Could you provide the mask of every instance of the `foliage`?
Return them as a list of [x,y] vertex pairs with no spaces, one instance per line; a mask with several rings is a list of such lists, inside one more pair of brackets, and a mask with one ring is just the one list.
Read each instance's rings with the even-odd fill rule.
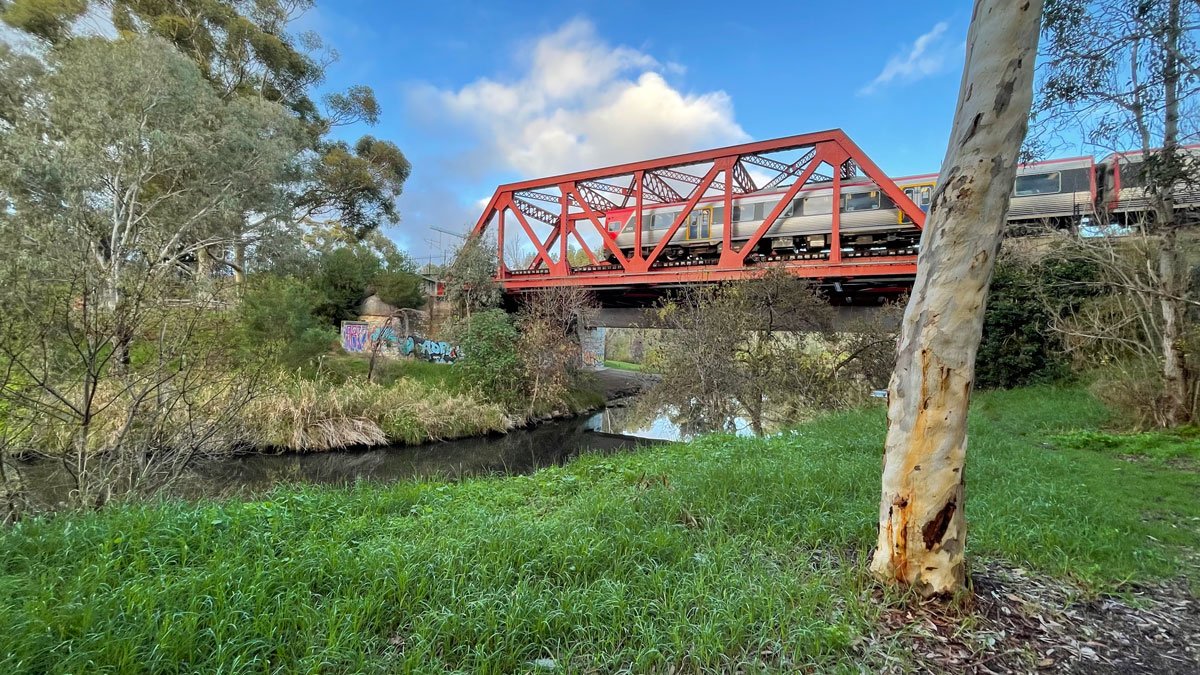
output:
[[517,350],[523,368],[530,410],[552,406],[562,400],[577,377],[581,366],[581,348],[579,331],[586,330],[593,325],[598,306],[590,293],[577,287],[562,287],[535,292],[524,297],[516,319],[519,336]]
[[[1200,139],[1196,113],[1200,98],[1200,78],[1196,77],[1200,48],[1193,35],[1200,19],[1200,4],[1183,0],[1049,0],[1046,4],[1044,27],[1045,35],[1038,102],[1034,109],[1034,121],[1041,134],[1033,148],[1050,146],[1066,134],[1072,146],[1080,136],[1102,151],[1135,151],[1139,156],[1135,172],[1126,163],[1124,187],[1141,188],[1144,208],[1132,213],[1092,214],[1100,236],[1079,243],[1076,254],[1098,265],[1105,295],[1114,295],[1110,308],[1112,324],[1081,327],[1097,346],[1128,326],[1146,325],[1147,342],[1157,351],[1137,355],[1138,364],[1122,364],[1126,376],[1153,362],[1160,373],[1142,384],[1156,384],[1160,390],[1150,396],[1154,423],[1166,426],[1184,424],[1200,416],[1196,400],[1200,385],[1192,351],[1197,330],[1188,293],[1188,258],[1185,233],[1197,225],[1195,210],[1176,209],[1177,192],[1192,192],[1200,182],[1200,163],[1181,148]],[[1126,246],[1113,240],[1127,233],[1139,238],[1149,264],[1144,267],[1130,266],[1113,254]],[[1121,227],[1115,233],[1108,226],[1114,222]],[[1139,185],[1127,179],[1139,175]]]
[[446,271],[446,298],[463,316],[468,317],[474,312],[497,306],[500,301],[501,291],[494,279],[498,260],[495,245],[479,235],[472,235],[466,239],[456,252]]
[[380,251],[381,267],[371,282],[371,291],[384,302],[398,308],[420,308],[425,302],[426,298],[423,290],[421,277],[417,274],[415,263],[389,240],[379,235],[373,235],[367,239]]
[[762,433],[766,426],[789,422],[811,411],[844,407],[863,401],[871,390],[885,384],[895,350],[893,331],[881,318],[836,330],[834,310],[827,299],[811,285],[781,270],[771,270],[761,278],[698,289],[689,289],[664,302],[658,314],[659,328],[672,330],[671,335],[647,360],[646,365],[663,376],[646,399],[692,412],[695,419],[707,419],[713,431],[744,413],[757,433]]
[[[1045,293],[1049,303],[1068,296],[1078,300],[1060,305],[1064,311],[1050,313],[1052,326],[1078,369],[1094,372],[1096,393],[1134,426],[1171,426],[1200,413],[1200,381],[1192,375],[1200,363],[1200,328],[1194,312],[1185,312],[1170,326],[1163,309],[1164,300],[1157,285],[1160,277],[1156,261],[1161,254],[1159,238],[1142,233],[1135,233],[1121,237],[1102,237],[1068,241],[1055,254],[1089,272],[1082,278],[1063,277],[1048,284]],[[1171,343],[1173,353],[1181,357],[1187,393],[1181,407],[1173,401],[1163,367],[1167,343]],[[1195,242],[1190,239],[1181,239],[1174,249],[1186,259],[1196,254]],[[1194,307],[1197,288],[1185,289],[1181,302]]]
[[[622,455],[592,455],[527,476],[334,488],[289,487],[257,500],[124,506],[76,517],[28,520],[0,535],[0,633],[6,637],[0,669],[8,673],[136,669],[220,672],[255,670],[366,672],[521,672],[539,659],[553,659],[563,672],[714,672],[726,670],[844,672],[914,670],[909,643],[883,638],[887,617],[904,616],[906,600],[877,589],[862,567],[875,540],[878,462],[885,412],[875,408],[827,416],[769,439],[714,437]],[[976,557],[1080,582],[1095,592],[1137,587],[1196,570],[1188,562],[1200,548],[1196,474],[1116,458],[1106,451],[1061,442],[1063,434],[1095,433],[1107,413],[1082,391],[1042,388],[980,393],[972,412],[972,552]]]
[[1077,311],[1081,302],[1094,293],[1087,284],[1094,280],[1095,268],[1084,261],[1063,256],[1053,251],[1026,253],[1005,249],[997,261],[988,298],[981,343],[976,358],[976,383],[979,388],[1008,388],[1063,379],[1071,375],[1070,358],[1065,354],[1062,336],[1053,329],[1054,320]]
[[28,380],[0,390],[9,418],[31,426],[30,449],[64,463],[74,481],[73,505],[94,507],[116,498],[151,492],[171,480],[193,457],[227,453],[239,433],[234,414],[254,395],[259,373],[236,363],[229,316],[214,297],[199,296],[182,271],[206,246],[230,240],[244,212],[272,208],[298,147],[299,127],[278,105],[260,100],[219,100],[193,63],[160,39],[140,38],[113,42],[91,39],[71,40],[49,52],[44,70],[18,60],[0,62],[0,78],[19,76],[21,99],[0,138],[0,193],[8,197],[0,232],[10,249],[0,262],[0,302],[6,317],[0,324],[0,359]]
[[316,274],[311,283],[320,298],[314,313],[327,324],[337,326],[341,321],[358,319],[360,303],[368,296],[371,284],[380,271],[380,261],[376,255],[362,246],[344,246],[324,253],[320,258]]
[[361,302],[373,294],[379,295],[381,300],[400,308],[419,307],[424,301],[419,278],[412,270],[411,261],[386,240],[373,240],[367,242],[336,245],[320,252],[316,258],[316,268],[310,283],[319,297],[314,313],[329,325],[338,326],[341,321],[358,319]]
[[[463,369],[414,359],[380,359],[376,364],[371,380],[381,386],[387,387],[402,379],[409,379],[431,388],[441,389],[451,394],[468,393],[471,389],[470,382],[465,380]],[[366,380],[371,359],[355,354],[332,354],[321,361],[319,370],[313,374],[315,378],[333,386],[357,380]]]
[[272,353],[280,365],[287,369],[303,368],[310,365],[322,354],[326,353],[337,340],[337,334],[329,325],[313,314],[318,302],[318,293],[302,281],[291,277],[276,277],[272,275],[258,275],[249,279],[238,307],[238,314],[241,346],[246,353],[245,359],[252,361]]
[[[178,51],[192,60],[215,94],[223,100],[259,100],[283,106],[304,129],[305,143],[294,154],[294,173],[278,185],[289,193],[280,208],[256,211],[258,218],[243,221],[243,237],[229,245],[235,252],[233,261],[225,260],[238,274],[244,246],[281,229],[290,229],[315,217],[339,222],[358,239],[397,219],[396,201],[412,168],[396,144],[366,135],[352,144],[330,137],[335,128],[361,123],[375,125],[381,110],[371,88],[359,85],[325,96],[320,105],[312,99],[312,89],[323,81],[326,68],[337,58],[313,31],[294,36],[288,28],[313,5],[312,0],[257,0],[251,4],[234,0],[178,0],[171,2],[144,2],[137,0],[115,0],[107,4],[121,39],[137,36],[153,36],[171,43]],[[4,22],[57,46],[73,41],[72,23],[92,6],[103,4],[84,0],[12,0],[0,15]]]
[[462,369],[464,379],[472,383],[487,399],[513,406],[519,405],[526,400],[524,388],[523,366],[517,350],[518,332],[509,315],[497,308],[477,312],[450,327],[449,332],[451,340],[459,345],[462,354],[453,367]]

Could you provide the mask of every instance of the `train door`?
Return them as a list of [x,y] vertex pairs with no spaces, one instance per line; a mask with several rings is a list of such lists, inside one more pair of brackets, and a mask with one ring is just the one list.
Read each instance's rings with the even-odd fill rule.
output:
[[686,239],[690,241],[695,240],[708,240],[711,236],[711,229],[712,213],[713,207],[696,207],[689,216],[686,235]]
[[[917,184],[904,187],[904,192],[906,196],[916,204],[921,211],[927,213],[931,203],[934,183],[929,183]],[[898,222],[903,223],[908,223],[912,222],[903,212],[898,210]]]

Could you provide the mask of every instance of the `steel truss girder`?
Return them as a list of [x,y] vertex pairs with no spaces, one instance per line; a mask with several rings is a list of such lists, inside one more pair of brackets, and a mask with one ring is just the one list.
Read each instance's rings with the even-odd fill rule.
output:
[[[497,278],[506,292],[567,285],[602,287],[688,283],[754,277],[767,265],[779,264],[798,276],[847,279],[856,277],[909,276],[915,271],[915,256],[844,256],[836,245],[825,260],[798,260],[766,262],[748,258],[798,193],[818,178],[829,181],[832,190],[840,196],[843,179],[869,180],[878,185],[917,230],[924,226],[925,214],[839,129],[600,168],[499,186],[472,231],[481,235],[495,224],[501,260]],[[711,197],[713,193],[724,194],[724,212],[723,234],[712,242],[721,245],[719,258],[698,262],[684,261],[667,264],[660,260],[701,199]],[[792,177],[796,178],[783,191],[755,232],[731,242],[732,197],[753,192],[761,195]],[[510,270],[503,262],[504,229],[518,226],[537,253],[527,270]],[[645,234],[644,208],[666,203],[679,205],[672,223],[651,251]],[[623,227],[632,229],[634,245],[628,257],[616,245],[617,232],[610,231],[607,211],[631,208],[636,217],[625,220]],[[591,263],[574,269],[566,259],[567,241],[574,236]],[[766,186],[756,186],[744,164],[761,166],[779,173]],[[577,229],[579,223],[590,223],[600,238],[601,248],[593,251]],[[761,155],[794,150],[803,151],[799,160],[787,164]],[[544,240],[532,230],[526,218],[539,220],[552,228]],[[702,178],[679,170],[699,164],[711,167]],[[686,198],[665,181],[674,180],[693,186]],[[838,242],[840,215],[836,210],[831,218],[832,238]],[[536,205],[529,200],[558,204],[554,212]],[[831,167],[833,176],[820,176],[815,170],[824,165]],[[621,204],[599,193],[619,195]],[[559,191],[557,197],[541,191]]]
[[660,177],[650,170],[644,173],[643,183],[644,189],[656,197],[661,203],[666,203],[683,201],[684,197],[675,190]]
[[747,194],[758,190],[753,179],[748,172],[742,161],[742,157],[734,163],[733,168],[734,181],[740,191],[741,194]]
[[762,190],[769,190],[778,186],[788,178],[793,176],[803,167],[808,165],[816,156],[816,149],[814,148],[808,152],[791,164],[784,167],[776,177],[763,186]]
[[[670,179],[696,186],[700,184],[701,178],[693,175],[668,169],[654,171],[654,175],[666,179]],[[712,181],[710,189],[721,191],[725,191],[725,183],[718,181]],[[741,192],[734,190],[739,194]]]
[[[560,217],[554,213],[518,198],[514,195],[512,201],[515,207],[523,214],[549,225],[555,225],[559,223]],[[553,202],[557,203],[561,200],[554,197]]]

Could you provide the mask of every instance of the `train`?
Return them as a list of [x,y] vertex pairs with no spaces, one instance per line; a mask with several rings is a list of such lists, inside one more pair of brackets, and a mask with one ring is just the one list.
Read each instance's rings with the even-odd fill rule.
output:
[[[1127,224],[1146,217],[1150,208],[1142,178],[1143,154],[1139,152],[1113,153],[1098,163],[1091,157],[1075,157],[1022,164],[1018,168],[1006,220],[1014,232],[1043,228],[1076,229],[1105,217],[1109,222]],[[911,254],[919,243],[920,232],[874,183],[863,177],[843,179],[839,201],[841,252],[851,256]],[[798,192],[751,252],[755,257],[824,258],[832,248],[832,213],[834,198],[831,182],[813,183]],[[666,262],[717,260],[724,244],[724,197],[701,199],[662,250]],[[732,200],[730,243],[733,249],[740,251],[786,192],[782,190],[739,195]],[[679,203],[648,206],[643,209],[642,249],[646,256],[660,244],[684,205]],[[635,208],[608,210],[606,223],[624,257],[632,256],[635,245]],[[937,173],[895,178],[896,185],[922,210],[927,212],[936,188]],[[1200,186],[1193,184],[1175,186],[1175,203],[1177,210],[1200,210]],[[1186,158],[1200,166],[1200,144],[1183,148]]]

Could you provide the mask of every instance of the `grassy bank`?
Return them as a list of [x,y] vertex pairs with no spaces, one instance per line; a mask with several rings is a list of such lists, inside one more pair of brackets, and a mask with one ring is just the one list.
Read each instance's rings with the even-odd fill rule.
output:
[[[209,672],[394,671],[508,673],[553,663],[560,671],[699,671],[747,666],[751,670],[882,668],[887,650],[904,660],[905,649],[866,640],[893,599],[880,603],[863,567],[874,538],[884,414],[879,408],[825,417],[771,440],[717,437],[620,456],[592,456],[526,477],[339,489],[281,489],[264,501],[115,507],[98,514],[26,522],[0,536],[0,673],[164,670]],[[1200,465],[1192,450],[1173,450],[1168,457],[1119,449],[1138,442],[1100,433],[1106,412],[1082,390],[1039,389],[981,394],[973,411],[968,489],[969,553],[1109,591],[1126,583],[1193,575],[1200,547]],[[1087,434],[1117,440],[1089,443]]]
[[641,372],[645,370],[642,364],[609,359],[604,362],[606,367],[622,370],[637,372]]
[[244,411],[243,422],[246,428],[246,445],[304,451],[322,451],[353,446],[393,444],[415,444],[503,432],[545,415],[577,413],[604,405],[604,394],[583,378],[559,400],[533,409],[512,409],[494,401],[465,378],[461,369],[450,365],[411,360],[378,359],[368,382],[369,360],[358,355],[338,355],[325,358],[314,372],[280,377],[263,396],[251,402]]

